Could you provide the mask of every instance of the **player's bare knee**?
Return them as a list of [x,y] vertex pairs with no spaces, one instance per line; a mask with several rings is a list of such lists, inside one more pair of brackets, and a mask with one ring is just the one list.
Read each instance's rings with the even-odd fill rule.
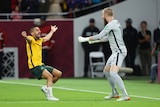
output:
[[52,79],[53,77],[53,75],[50,75],[49,78]]
[[59,79],[62,75],[62,72],[58,70],[58,77]]
[[59,70],[55,69],[53,72],[53,75],[58,78],[60,78],[62,76],[62,72]]
[[110,66],[105,66],[104,71],[105,72],[109,72],[110,70]]
[[110,69],[110,71],[113,71],[118,72],[119,71],[119,67],[115,65],[112,65]]
[[57,74],[56,76],[59,78],[62,76],[62,72],[58,70],[57,71],[56,75]]
[[53,79],[53,75],[48,75],[47,78],[48,81],[52,81]]

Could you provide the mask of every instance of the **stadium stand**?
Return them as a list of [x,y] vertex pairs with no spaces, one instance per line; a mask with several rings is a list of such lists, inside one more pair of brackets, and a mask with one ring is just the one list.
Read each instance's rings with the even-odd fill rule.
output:
[[[7,0],[3,1],[1,0],[0,3],[0,19],[11,19],[11,12],[13,11],[14,7],[19,6],[20,11],[20,15],[23,16],[23,19],[31,19],[39,17],[43,15],[47,15],[49,19],[61,18],[65,17],[66,18],[74,18],[82,16],[99,10],[105,7],[107,7],[121,2],[126,0],[100,0],[102,1],[98,3],[94,3],[90,2],[93,0],[38,0],[40,1],[34,0]],[[45,7],[46,5],[50,7],[48,8],[50,9],[41,10],[45,8],[39,6],[43,6]],[[48,12],[46,11],[48,10]]]

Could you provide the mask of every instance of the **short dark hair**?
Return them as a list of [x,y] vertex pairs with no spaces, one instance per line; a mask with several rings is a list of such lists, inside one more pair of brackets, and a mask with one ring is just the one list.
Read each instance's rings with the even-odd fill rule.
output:
[[29,31],[31,33],[32,33],[35,27],[36,27],[38,26],[32,26]]
[[147,25],[147,22],[146,21],[142,21],[141,24],[143,24]]
[[46,16],[41,16],[40,19],[45,21],[46,20]]
[[131,23],[132,23],[132,19],[130,18],[128,18],[124,21]]
[[94,18],[92,18],[88,21],[91,23],[95,23],[95,22]]

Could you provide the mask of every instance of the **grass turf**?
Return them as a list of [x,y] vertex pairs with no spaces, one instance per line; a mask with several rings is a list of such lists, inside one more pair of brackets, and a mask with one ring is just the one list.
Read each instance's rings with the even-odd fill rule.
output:
[[[92,79],[76,78],[71,78],[67,79],[63,78],[58,81],[54,86],[53,92],[55,97],[59,98],[61,100],[57,102],[52,101],[48,101],[46,100],[44,95],[43,94],[40,90],[41,86],[47,81],[43,80],[29,79],[7,80],[1,80],[0,83],[0,106],[3,107],[48,107],[52,106],[57,107],[117,107],[115,106],[122,107],[158,107],[160,104],[160,94],[159,92],[160,88],[160,84],[151,84],[147,83],[147,78],[139,77],[130,77],[126,80],[124,80],[127,90],[131,98],[131,100],[130,101],[118,102],[117,103],[115,99],[109,100],[104,100],[104,96],[109,94],[111,91],[111,89],[106,79],[98,78]],[[119,89],[118,91],[121,93]]]

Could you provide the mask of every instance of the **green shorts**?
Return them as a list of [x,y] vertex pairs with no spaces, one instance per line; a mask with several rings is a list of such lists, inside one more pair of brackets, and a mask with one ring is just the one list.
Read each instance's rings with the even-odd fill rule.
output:
[[52,72],[54,68],[50,66],[44,65],[40,66],[37,66],[31,69],[30,70],[34,76],[38,79],[42,79],[42,74],[45,69],[48,70],[52,75]]

